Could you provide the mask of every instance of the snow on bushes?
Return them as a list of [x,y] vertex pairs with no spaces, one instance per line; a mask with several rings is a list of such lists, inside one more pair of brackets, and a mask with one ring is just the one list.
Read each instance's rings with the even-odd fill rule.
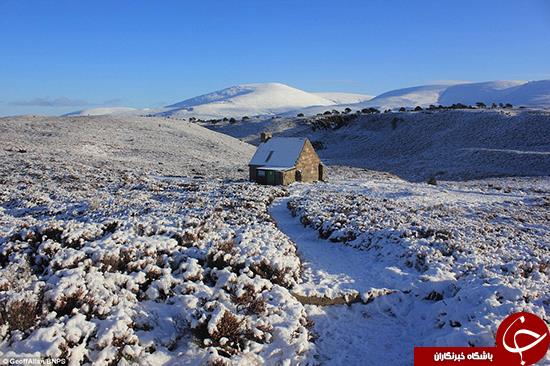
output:
[[398,271],[402,280],[385,283],[382,276],[376,285],[392,290],[381,303],[376,298],[372,304],[362,305],[376,313],[380,304],[393,304],[387,311],[400,320],[401,327],[414,322],[414,339],[416,345],[488,345],[494,342],[494,334],[502,318],[516,311],[530,311],[549,321],[550,301],[549,272],[550,248],[550,206],[547,201],[550,194],[549,180],[545,178],[520,179],[516,178],[456,183],[443,183],[436,187],[373,176],[368,180],[293,187],[287,206],[291,213],[306,227],[316,230],[320,238],[338,245],[347,245],[363,252],[367,261],[364,265],[374,271]]
[[284,190],[240,182],[227,182],[209,179],[166,179],[144,176],[133,172],[72,166],[65,167],[28,165],[27,174],[11,175],[4,173],[0,201],[0,352],[6,356],[38,355],[52,357],[65,357],[75,364],[88,363],[103,365],[133,363],[154,364],[179,359],[190,363],[239,364],[262,363],[268,359],[274,363],[313,364],[314,346],[310,341],[305,309],[288,291],[299,279],[300,263],[293,245],[275,226],[267,212],[267,205],[274,199],[285,194]]

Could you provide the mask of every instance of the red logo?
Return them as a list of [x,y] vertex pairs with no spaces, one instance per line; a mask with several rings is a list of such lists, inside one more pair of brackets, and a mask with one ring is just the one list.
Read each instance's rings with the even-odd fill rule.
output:
[[519,312],[509,316],[502,321],[496,333],[496,346],[492,347],[414,347],[414,366],[439,365],[454,365],[458,363],[462,366],[469,365],[481,366],[485,365],[498,366],[504,365],[509,366],[522,366],[533,365],[544,357],[550,344],[550,332],[545,322],[534,314],[523,312]]
[[544,357],[548,349],[550,342],[550,334],[547,326],[545,322],[534,314],[524,312],[520,312],[511,315],[504,319],[497,331],[496,337],[497,347],[502,348],[511,354],[510,356],[518,360],[517,365],[531,365],[537,362]]

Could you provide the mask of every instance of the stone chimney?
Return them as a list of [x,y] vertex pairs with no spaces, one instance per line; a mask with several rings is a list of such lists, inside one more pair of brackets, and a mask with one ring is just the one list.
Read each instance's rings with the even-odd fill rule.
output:
[[262,132],[260,136],[260,139],[262,143],[267,141],[272,138],[272,133],[268,132]]

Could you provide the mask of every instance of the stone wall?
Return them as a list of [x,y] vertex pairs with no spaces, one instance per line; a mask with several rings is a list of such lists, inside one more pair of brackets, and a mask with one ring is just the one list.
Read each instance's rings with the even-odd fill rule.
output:
[[287,171],[282,172],[283,175],[283,179],[282,183],[283,185],[287,185],[292,183],[295,182],[296,169],[292,169]]
[[319,180],[319,169],[320,159],[316,153],[310,141],[306,139],[303,149],[296,165],[296,170],[301,171],[301,181],[306,182],[310,182]]
[[[287,185],[295,181],[295,175],[296,169],[291,169],[287,171],[274,171],[275,184],[281,185]],[[267,178],[265,177],[258,176],[257,171],[258,173],[258,167],[254,166],[249,166],[249,180],[261,184],[267,184]]]

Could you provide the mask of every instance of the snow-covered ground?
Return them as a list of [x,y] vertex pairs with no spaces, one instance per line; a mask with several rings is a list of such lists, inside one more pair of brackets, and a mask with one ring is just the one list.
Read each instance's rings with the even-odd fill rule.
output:
[[142,169],[152,174],[169,175],[211,175],[242,178],[247,177],[246,165],[255,151],[254,147],[229,136],[217,133],[198,125],[162,118],[149,118],[134,116],[45,117],[21,117],[0,118],[0,158],[10,169],[24,171],[28,164],[87,166],[98,168],[115,167],[122,170]]
[[443,180],[474,179],[495,176],[524,175],[548,175],[550,171],[550,112],[537,110],[443,110],[416,112],[326,116],[310,118],[269,118],[231,123],[203,124],[207,127],[254,144],[258,143],[261,131],[271,131],[274,136],[307,137],[314,142],[320,156],[325,163],[353,166],[391,172],[409,180],[424,181],[433,176]]
[[[290,188],[290,197],[277,200],[270,210],[280,229],[296,243],[303,265],[302,282],[292,290],[306,299],[308,315],[312,321],[320,359],[327,364],[363,364],[371,362],[392,365],[412,364],[412,346],[489,346],[494,344],[496,330],[501,320],[512,312],[529,310],[549,322],[550,300],[549,261],[550,253],[550,178],[509,178],[457,183],[446,182],[437,186],[409,183],[388,175],[372,174],[368,179],[337,181],[327,184],[295,185]],[[338,304],[343,299],[353,304],[349,306]]]
[[300,262],[292,242],[277,229],[267,211],[270,201],[286,193],[282,188],[257,186],[239,178],[253,148],[239,141],[192,124],[152,119],[133,120],[93,117],[76,119],[1,119],[2,167],[0,176],[0,356],[67,357],[72,365],[85,364],[103,365],[140,363],[147,365],[262,364],[268,361],[274,364],[313,364],[316,353],[304,307],[289,291],[299,279]]
[[[8,186],[2,191],[2,207],[0,215],[0,301],[1,305],[0,352],[4,357],[43,356],[68,358],[72,364],[89,363],[101,365],[136,363],[153,365],[174,364],[201,365],[212,362],[248,365],[272,362],[312,363],[315,347],[310,341],[305,308],[288,292],[299,276],[300,263],[293,245],[273,224],[266,212],[266,205],[283,191],[244,183],[225,183],[219,180],[160,178],[110,172],[106,178],[96,171],[36,171],[31,169],[26,175],[1,176]],[[61,183],[64,177],[72,183]]]
[[[328,166],[330,183],[296,184],[286,188],[262,186],[246,182],[246,165],[255,147],[192,123],[155,117],[100,116],[52,118],[0,118],[0,293],[0,355],[67,357],[75,364],[207,365],[308,365],[411,364],[413,345],[491,345],[500,319],[516,310],[531,311],[549,321],[550,177],[484,179],[465,182],[439,182],[439,186],[407,182],[392,175],[343,166]],[[513,122],[515,137],[530,141],[532,151],[547,152],[542,117],[508,118],[485,124]],[[383,119],[335,129],[314,130],[327,139],[336,131],[393,131]],[[499,135],[504,148],[517,149],[511,133]],[[290,128],[311,130],[311,124],[281,119]],[[539,136],[521,126],[529,124],[539,129]],[[407,123],[425,123],[421,113]],[[352,146],[344,138],[340,146]]]

